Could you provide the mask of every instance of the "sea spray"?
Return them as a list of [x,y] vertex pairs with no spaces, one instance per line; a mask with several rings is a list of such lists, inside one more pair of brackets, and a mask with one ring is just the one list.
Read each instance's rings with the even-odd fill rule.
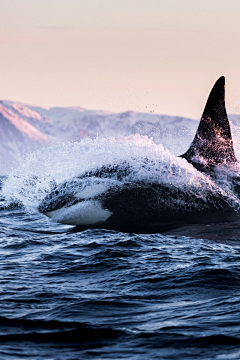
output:
[[[40,149],[34,152],[29,153],[20,163],[19,167],[13,169],[3,186],[3,194],[8,202],[16,201],[23,204],[27,209],[35,211],[43,198],[55,187],[64,182],[70,182],[74,179],[82,178],[86,174],[102,168],[107,169],[117,169],[117,171],[103,172],[101,179],[106,178],[106,187],[108,186],[107,182],[113,185],[120,186],[127,182],[131,183],[142,181],[149,183],[162,184],[169,184],[173,187],[183,189],[187,191],[195,192],[203,199],[209,191],[216,192],[228,197],[234,206],[239,206],[239,201],[230,190],[228,185],[219,186],[211,180],[209,176],[198,171],[184,159],[178,157],[172,154],[169,150],[165,150],[161,144],[157,145],[150,139],[146,136],[135,135],[131,136],[118,138],[99,138],[93,139],[87,138],[79,142],[70,142],[50,147]],[[119,173],[124,173],[119,182]]]

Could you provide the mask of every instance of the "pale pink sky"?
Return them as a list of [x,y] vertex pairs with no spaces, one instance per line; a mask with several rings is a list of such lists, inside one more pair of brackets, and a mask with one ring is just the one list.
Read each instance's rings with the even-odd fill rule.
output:
[[240,0],[62,0],[1,0],[0,15],[0,99],[14,100],[41,106],[72,106],[77,105],[90,109],[103,109],[117,112],[128,110],[185,116],[199,118],[212,85],[219,76],[226,75],[226,99],[229,113],[240,113]]

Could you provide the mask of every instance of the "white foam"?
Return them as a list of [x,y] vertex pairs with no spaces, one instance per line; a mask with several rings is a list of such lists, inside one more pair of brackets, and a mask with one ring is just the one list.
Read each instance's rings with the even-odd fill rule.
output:
[[[18,168],[13,169],[3,188],[3,195],[10,201],[21,201],[29,209],[36,209],[39,204],[51,190],[55,186],[100,168],[104,166],[113,170],[117,166],[119,171],[113,171],[109,174],[101,178],[100,184],[94,184],[94,181],[80,190],[72,189],[74,194],[83,199],[88,199],[97,195],[111,187],[142,181],[150,183],[168,184],[170,186],[197,193],[203,200],[211,191],[221,193],[229,197],[231,202],[239,205],[239,201],[230,190],[227,183],[218,185],[211,180],[209,176],[198,171],[184,159],[177,157],[164,149],[162,145],[157,145],[145,136],[135,135],[131,137],[91,139],[87,138],[79,142],[62,144],[57,146],[41,149],[30,154],[22,160]],[[120,171],[127,168],[131,170],[119,179],[118,175]]]

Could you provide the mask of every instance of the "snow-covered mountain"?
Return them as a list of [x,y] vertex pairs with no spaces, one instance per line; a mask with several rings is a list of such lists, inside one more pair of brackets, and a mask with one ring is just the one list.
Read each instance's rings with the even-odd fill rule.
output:
[[[69,107],[67,108],[55,107],[48,109],[10,101],[0,101],[0,174],[7,173],[12,163],[18,161],[20,155],[35,149],[39,147],[69,141],[78,141],[87,136],[93,137],[100,136],[126,136],[138,133],[152,138],[156,144],[161,143],[172,152],[178,155],[186,150],[192,140],[198,125],[199,121],[187,118],[153,114],[139,113],[131,111],[116,114],[104,111],[94,111],[86,110],[80,107]],[[234,115],[229,117],[232,122],[232,126],[235,133],[240,129],[240,116]]]

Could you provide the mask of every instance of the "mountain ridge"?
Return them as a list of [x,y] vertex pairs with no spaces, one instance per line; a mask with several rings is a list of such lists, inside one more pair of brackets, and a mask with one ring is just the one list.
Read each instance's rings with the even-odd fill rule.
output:
[[[0,102],[0,174],[7,174],[10,168],[12,163],[18,161],[19,156],[28,152],[36,149],[40,146],[47,146],[69,141],[79,141],[88,136],[92,138],[98,137],[127,136],[135,134],[146,135],[153,138],[153,141],[158,144],[161,143],[173,153],[177,155],[187,149],[194,135],[198,125],[198,120],[191,119],[178,116],[172,116],[156,114],[142,113],[131,111],[127,111],[119,113],[113,113],[108,111],[96,110],[88,110],[79,106],[43,108],[43,107],[29,105],[19,102],[4,100]],[[229,118],[235,134],[240,128],[240,115],[230,115]]]

